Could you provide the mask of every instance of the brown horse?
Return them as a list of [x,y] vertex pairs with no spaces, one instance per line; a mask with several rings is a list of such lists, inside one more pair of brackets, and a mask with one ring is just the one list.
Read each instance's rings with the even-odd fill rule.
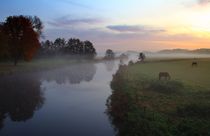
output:
[[198,66],[198,63],[194,61],[193,63],[192,61],[192,67],[197,66]]
[[163,77],[165,80],[170,80],[171,78],[169,73],[167,72],[160,72],[159,75],[159,79],[160,81]]

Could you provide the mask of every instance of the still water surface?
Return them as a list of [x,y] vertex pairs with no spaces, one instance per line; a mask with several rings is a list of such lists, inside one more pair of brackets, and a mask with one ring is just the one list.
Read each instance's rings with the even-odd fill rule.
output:
[[110,62],[96,63],[81,63],[66,67],[47,71],[32,73],[11,75],[3,77],[0,77],[0,135],[3,136],[59,136],[57,135],[66,136],[112,136],[116,134],[105,112],[106,110],[106,101],[111,93],[110,82],[112,80],[112,76],[116,71],[118,67],[119,61],[108,61]]

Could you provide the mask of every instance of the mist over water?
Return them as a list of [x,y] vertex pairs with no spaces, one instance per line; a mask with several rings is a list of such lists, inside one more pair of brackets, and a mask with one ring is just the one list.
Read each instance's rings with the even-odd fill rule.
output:
[[106,100],[111,95],[110,82],[112,78],[112,74],[114,74],[118,68],[119,60],[115,60],[111,61],[102,61],[98,63],[91,62],[89,63],[79,62],[72,65],[67,65],[61,68],[36,72],[15,74],[1,77],[0,80],[0,96],[1,98],[0,103],[1,107],[0,112],[0,135],[5,135],[9,136],[18,135],[42,136],[51,135],[60,135],[67,136],[71,135],[84,136],[89,135],[96,136],[100,135],[101,136],[114,135],[114,131],[105,112],[106,110]]
[[[120,59],[112,60],[106,60],[94,62],[81,60],[75,63],[65,65],[61,67],[55,68],[48,70],[41,70],[36,72],[18,73],[2,76],[0,80],[0,135],[8,135],[6,136],[20,135],[24,136],[28,135],[33,136],[60,135],[67,136],[71,135],[84,136],[88,135],[95,136],[108,136],[115,135],[115,132],[105,112],[107,108],[106,105],[106,100],[112,93],[110,86],[110,81],[112,80],[112,76],[117,71],[119,64],[127,64],[131,60],[134,62],[138,61],[138,57],[139,53],[135,52],[127,53],[130,59],[121,61]],[[155,59],[170,59],[177,58],[184,59],[209,58],[210,55],[196,54],[175,54],[145,53],[148,61]],[[54,59],[51,63],[61,60],[59,57]],[[65,61],[69,59],[66,56],[64,60]],[[121,52],[116,55],[119,56]]]

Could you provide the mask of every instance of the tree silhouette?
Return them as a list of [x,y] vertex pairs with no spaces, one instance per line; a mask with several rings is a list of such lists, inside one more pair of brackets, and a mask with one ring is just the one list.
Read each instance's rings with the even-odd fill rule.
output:
[[81,55],[93,58],[96,55],[96,51],[93,45],[90,41],[83,41],[85,42],[78,40],[80,39],[70,38],[68,41],[68,42],[65,48],[65,53],[73,55]]
[[8,38],[8,48],[10,55],[13,59],[14,61],[14,65],[17,65],[19,59],[23,58],[23,59],[27,61],[31,60],[38,48],[40,47],[39,38],[41,36],[42,28],[43,28],[41,20],[37,17],[25,16],[20,15],[22,16],[9,16],[3,24],[3,29]]
[[83,51],[82,42],[78,39],[70,38],[68,41],[66,49],[67,52],[66,53],[73,55],[78,55]]
[[139,60],[143,62],[144,62],[145,58],[146,58],[145,54],[141,52],[139,55]]
[[60,54],[59,53],[61,54],[63,51],[64,46],[65,48],[66,42],[64,38],[57,38],[54,42],[54,47],[56,51],[56,54]]
[[41,21],[39,17],[35,16],[34,17],[30,16],[26,17],[29,19],[32,25],[32,27],[34,30],[38,35],[38,36],[42,36],[43,37],[42,33],[43,27],[42,21]]
[[87,40],[86,41],[82,41],[79,39],[74,38],[70,38],[70,39],[66,41],[64,38],[57,38],[54,42],[47,40],[45,42],[41,42],[41,48],[39,52],[39,56],[55,56],[60,55],[58,56],[66,55],[70,55],[73,59],[75,55],[78,59],[78,57],[87,58],[94,58],[96,54],[96,50],[91,42]]
[[111,49],[107,49],[105,55],[105,59],[114,59],[115,55],[113,51]]
[[0,24],[0,59],[3,59],[8,58],[9,55],[7,47],[8,46],[7,43],[7,37],[4,33],[3,30],[3,26],[4,25]]
[[90,41],[86,41],[84,42],[83,43],[83,52],[86,56],[87,55],[91,57],[94,57],[96,55],[96,51],[93,45]]

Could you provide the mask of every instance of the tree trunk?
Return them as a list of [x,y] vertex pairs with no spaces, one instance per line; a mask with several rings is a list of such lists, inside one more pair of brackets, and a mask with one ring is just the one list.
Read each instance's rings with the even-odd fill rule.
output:
[[21,52],[19,51],[14,57],[14,65],[17,66],[18,61],[21,57]]
[[14,66],[17,66],[18,59],[16,57],[14,60]]
[[18,61],[20,57],[20,56],[19,52],[18,54],[14,56],[14,66],[17,66]]

